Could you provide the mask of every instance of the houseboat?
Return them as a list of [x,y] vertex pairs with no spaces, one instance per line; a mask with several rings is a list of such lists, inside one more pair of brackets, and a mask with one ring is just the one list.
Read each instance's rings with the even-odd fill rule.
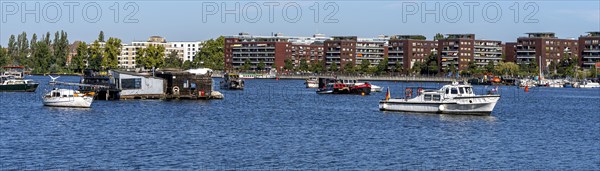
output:
[[236,90],[243,90],[244,88],[244,82],[240,77],[238,74],[229,73],[225,73],[223,77],[223,79],[220,83],[220,85],[221,89]]
[[371,92],[371,86],[368,82],[364,82],[366,83],[360,85],[356,85],[356,82],[351,80],[341,80],[329,78],[319,78],[319,87],[316,92],[318,93],[316,94],[354,94],[369,95]]
[[438,90],[427,90],[417,89],[416,94],[414,97],[412,88],[407,88],[405,91],[405,98],[390,99],[389,96],[379,102],[379,108],[383,111],[398,111],[407,112],[428,113],[451,114],[484,115],[490,115],[499,99],[500,99],[500,95],[490,93],[490,95],[475,95],[472,86],[467,84],[459,84],[455,82],[454,84],[444,86]]

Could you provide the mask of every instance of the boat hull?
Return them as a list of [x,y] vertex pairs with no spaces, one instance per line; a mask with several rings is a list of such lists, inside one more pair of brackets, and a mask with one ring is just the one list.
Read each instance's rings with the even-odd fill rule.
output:
[[404,99],[398,99],[384,100],[380,101],[379,106],[380,110],[385,111],[415,112],[420,113],[454,114],[461,115],[490,115],[500,97],[501,96],[480,96],[475,98],[459,98],[452,102],[416,102],[404,101]]
[[318,88],[318,83],[316,82],[308,81],[310,82],[306,82],[306,88]]
[[85,96],[87,97],[44,97],[43,102],[44,106],[57,107],[64,107],[83,108],[90,108],[93,101],[93,97],[89,97]]
[[36,83],[34,84],[23,84],[5,85],[0,85],[0,92],[35,92],[38,86],[38,84]]

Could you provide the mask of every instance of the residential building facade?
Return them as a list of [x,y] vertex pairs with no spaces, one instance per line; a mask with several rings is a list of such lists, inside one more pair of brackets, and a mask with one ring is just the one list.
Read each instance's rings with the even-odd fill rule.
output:
[[582,67],[588,69],[593,68],[599,64],[600,62],[600,32],[588,32],[588,34],[583,36],[579,37],[579,48],[581,52],[580,53],[580,59],[579,61]]
[[521,37],[517,39],[515,58],[515,62],[518,64],[528,64],[535,61],[537,65],[542,64],[542,67],[546,67],[553,61],[557,64],[564,57],[571,57],[578,58],[579,54],[578,45],[578,41],[573,39],[560,39],[555,36],[555,33],[547,32],[543,32],[539,33],[525,33],[529,36],[525,37]]
[[436,41],[425,40],[425,37],[421,35],[395,35],[390,38],[388,45],[388,60],[390,65],[395,65],[396,62],[398,62],[403,66],[403,70],[407,71],[411,69],[415,62],[423,62],[428,56],[432,54],[436,55],[437,53],[438,42]]

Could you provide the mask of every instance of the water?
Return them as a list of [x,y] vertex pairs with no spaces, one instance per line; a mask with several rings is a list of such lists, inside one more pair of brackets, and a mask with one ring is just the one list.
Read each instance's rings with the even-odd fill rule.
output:
[[[41,97],[49,79],[45,77],[31,77],[42,84],[36,93],[0,93],[0,169],[142,169],[146,170],[185,169],[241,169],[245,170],[284,169],[367,170],[406,169],[415,170],[434,169],[461,170],[468,169],[505,170],[509,169],[570,170],[600,170],[600,89],[568,89],[534,88],[528,93],[514,87],[501,87],[501,99],[491,116],[461,116],[382,112],[378,110],[378,100],[385,98],[385,93],[374,93],[370,96],[344,95],[318,95],[311,89],[305,89],[302,80],[247,80],[245,91],[221,91],[225,96],[225,100],[199,101],[170,101],[148,100],[114,101],[95,101],[91,109],[50,108],[42,106]],[[421,86],[436,87],[440,84],[372,82],[383,87],[390,87],[392,96],[401,96],[405,86]],[[79,77],[60,77],[61,81],[77,81]],[[482,93],[487,87],[477,86],[477,92]]]

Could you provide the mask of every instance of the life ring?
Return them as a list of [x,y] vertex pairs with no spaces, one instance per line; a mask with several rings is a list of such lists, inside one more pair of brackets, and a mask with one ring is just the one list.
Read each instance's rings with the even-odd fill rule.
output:
[[173,90],[173,94],[175,95],[179,95],[180,90],[178,86],[175,86],[171,89]]
[[410,88],[408,88],[405,90],[405,94],[407,98],[410,98],[412,95],[412,89]]

